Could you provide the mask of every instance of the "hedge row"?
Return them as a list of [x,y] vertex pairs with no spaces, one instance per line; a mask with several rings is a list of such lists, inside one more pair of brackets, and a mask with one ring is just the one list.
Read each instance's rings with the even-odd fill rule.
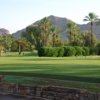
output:
[[74,46],[75,47],[70,46],[67,46],[63,47],[45,47],[38,50],[38,54],[39,56],[50,57],[60,57],[73,56],[82,56],[80,55],[86,56],[91,55],[100,54],[100,48],[99,50],[98,48],[99,52],[97,52],[97,49],[93,48],[84,47]]
[[50,48],[44,47],[46,48],[42,48],[38,50],[38,55],[40,56],[53,57],[62,57],[64,53],[64,48],[61,47],[57,48]]
[[81,47],[77,46],[67,46],[63,47],[45,47],[38,50],[38,54],[39,56],[52,57],[59,57],[74,56],[79,56],[84,55],[82,56],[95,55],[100,55],[100,48],[99,47],[97,48]]

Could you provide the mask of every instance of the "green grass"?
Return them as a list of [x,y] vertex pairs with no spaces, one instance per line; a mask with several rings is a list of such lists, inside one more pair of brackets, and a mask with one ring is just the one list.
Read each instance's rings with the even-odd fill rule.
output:
[[[7,75],[11,75],[12,76],[7,76],[5,77],[5,81],[12,82],[22,83],[27,84],[44,85],[57,85],[70,87],[77,88],[88,89],[89,91],[93,91],[100,92],[100,57],[98,56],[91,56],[84,58],[86,57],[67,57],[61,58],[63,57],[58,58],[54,57],[53,58],[47,57],[40,57],[40,58],[36,56],[29,56],[28,54],[26,55],[18,57],[20,56],[13,57],[15,56],[5,57],[0,57],[0,73],[3,74]],[[18,77],[20,76],[25,76],[23,77]]]

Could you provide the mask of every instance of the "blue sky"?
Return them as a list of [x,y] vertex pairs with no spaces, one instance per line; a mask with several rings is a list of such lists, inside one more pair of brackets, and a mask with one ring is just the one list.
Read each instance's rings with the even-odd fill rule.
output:
[[24,28],[30,24],[31,24],[36,21],[44,17],[51,15],[53,15],[61,17],[65,17],[74,21],[77,23],[82,24],[83,22],[84,24],[83,19],[89,12],[93,12],[100,16],[100,0],[0,0],[0,28],[4,28],[8,29],[11,33],[15,32],[23,28]]

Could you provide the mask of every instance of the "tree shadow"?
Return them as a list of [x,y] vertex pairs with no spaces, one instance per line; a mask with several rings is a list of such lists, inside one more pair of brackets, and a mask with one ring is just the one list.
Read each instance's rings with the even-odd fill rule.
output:
[[[28,72],[16,72],[8,71],[10,72],[6,71],[2,71],[4,72],[0,72],[0,74],[5,75],[13,75],[20,76],[24,76],[28,77],[26,76],[33,77],[43,78],[54,79],[64,80],[73,81],[78,81],[83,82],[96,83],[100,83],[100,78],[92,77],[85,77],[81,76],[69,75],[62,75],[52,74],[42,73]],[[74,84],[74,83],[73,82],[73,84]]]

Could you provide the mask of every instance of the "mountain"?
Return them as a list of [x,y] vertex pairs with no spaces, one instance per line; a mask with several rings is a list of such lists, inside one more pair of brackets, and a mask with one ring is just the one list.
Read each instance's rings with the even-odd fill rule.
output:
[[[66,32],[66,25],[70,20],[66,18],[57,17],[52,15],[48,17],[48,18],[57,29],[58,33],[59,34],[61,38],[66,39],[66,35],[65,37],[66,33],[65,30]],[[21,37],[22,32],[25,32],[25,28],[23,29],[18,31],[14,33],[13,32],[13,36],[17,38]],[[37,21],[34,23],[30,25],[35,25],[39,23],[41,20]]]
[[66,18],[57,17],[52,15],[48,17],[48,18],[57,29],[58,33],[63,40],[66,40],[67,37],[66,33],[67,35],[66,30],[66,25],[72,20],[70,20]]
[[[95,34],[97,39],[100,40],[100,24],[99,26],[100,22],[99,24],[95,22],[94,24],[93,22],[93,33]],[[85,31],[86,30],[90,31],[90,23],[86,23],[88,24],[83,24],[79,25],[81,31]],[[97,26],[97,24],[98,24],[98,25]]]
[[19,38],[20,38],[22,33],[25,32],[26,28],[23,29],[18,31],[12,34],[13,36],[14,37],[18,39]]
[[[51,15],[52,16],[48,16],[48,18],[57,29],[58,33],[63,40],[65,40],[67,37],[66,26],[69,21],[72,21],[66,18],[59,17]],[[93,29],[94,27],[93,31],[96,35],[97,39],[100,39],[100,26],[96,26],[96,23],[94,23],[94,25]],[[85,31],[86,30],[90,30],[90,24],[89,23],[87,24],[79,24],[75,23],[80,27],[80,30]],[[13,33],[13,36],[17,38],[21,37],[22,32],[25,32],[25,28],[21,30],[20,30],[15,33]],[[38,24],[41,20],[37,21],[34,23],[30,25]]]
[[0,35],[5,35],[10,34],[9,30],[2,28],[0,28]]

